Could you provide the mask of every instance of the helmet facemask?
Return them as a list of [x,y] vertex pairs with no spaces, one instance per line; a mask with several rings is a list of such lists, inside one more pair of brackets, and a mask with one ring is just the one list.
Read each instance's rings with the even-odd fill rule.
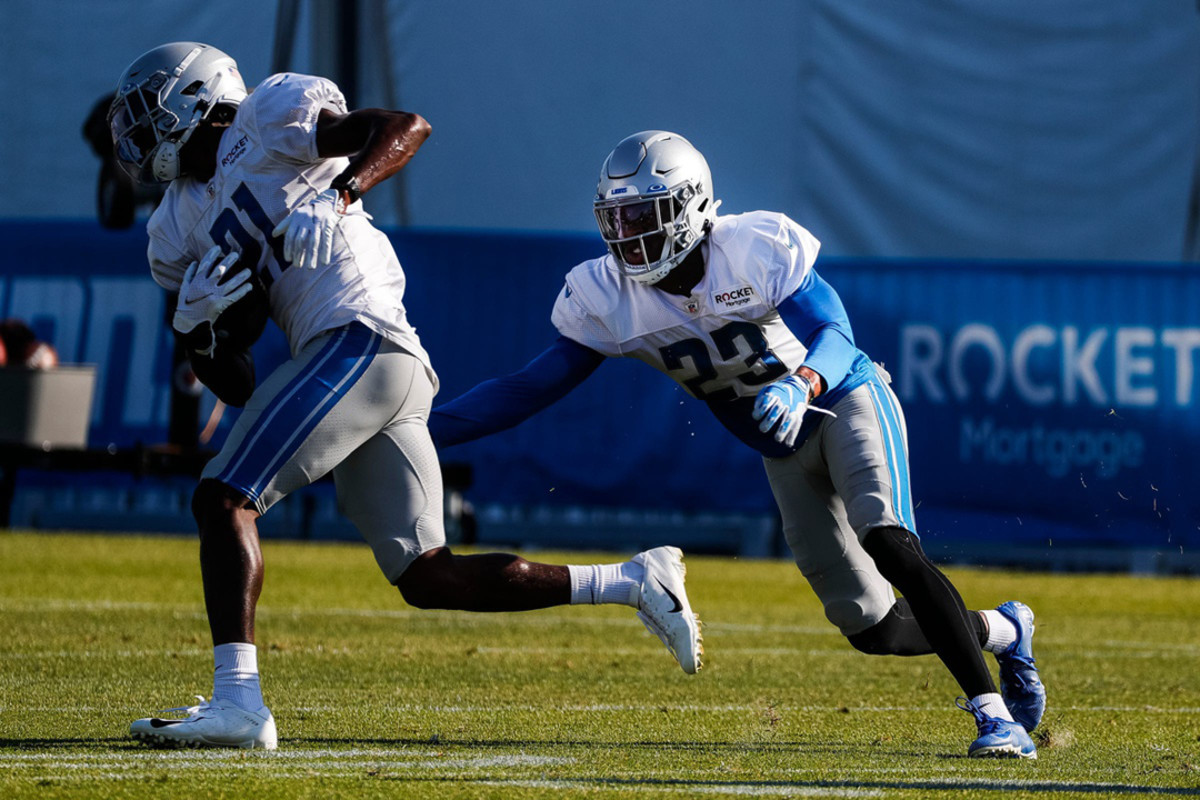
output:
[[108,119],[118,162],[135,180],[144,183],[167,182],[180,177],[180,150],[200,125],[219,104],[235,106],[246,96],[244,84],[233,60],[219,50],[194,43],[177,43],[162,46],[142,56],[127,70],[109,111]]
[[167,182],[178,177],[178,149],[190,136],[195,127],[180,129],[179,117],[160,104],[159,90],[167,83],[167,76],[160,71],[151,76],[140,86],[115,98],[109,112],[109,120],[118,162],[131,177],[142,183]]
[[658,282],[683,261],[703,239],[713,223],[718,203],[713,201],[709,171],[703,158],[683,137],[660,131],[649,131],[626,138],[605,162],[594,203],[594,211],[599,229],[619,270],[632,279],[649,284]]

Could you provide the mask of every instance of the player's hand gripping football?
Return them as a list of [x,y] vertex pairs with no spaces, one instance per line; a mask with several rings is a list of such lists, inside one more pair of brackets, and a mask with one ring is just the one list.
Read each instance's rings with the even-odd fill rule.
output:
[[813,392],[811,384],[804,376],[792,374],[761,389],[757,395],[752,415],[755,420],[760,420],[759,430],[765,433],[775,427],[774,436],[775,440],[790,447],[795,444],[804,415],[810,408],[816,412],[836,417],[833,412],[809,405]]
[[188,347],[201,355],[211,357],[216,345],[216,338],[213,326],[218,316],[252,290],[250,269],[242,269],[231,275],[226,281],[221,282],[240,256],[235,250],[222,258],[222,249],[215,245],[201,260],[192,263],[185,271],[180,288],[178,301],[172,325],[188,342]]
[[335,232],[345,213],[345,205],[340,193],[333,189],[326,189],[308,201],[297,206],[273,231],[273,236],[284,236],[283,254],[286,261],[298,267],[317,269],[328,265],[332,259],[333,241]]

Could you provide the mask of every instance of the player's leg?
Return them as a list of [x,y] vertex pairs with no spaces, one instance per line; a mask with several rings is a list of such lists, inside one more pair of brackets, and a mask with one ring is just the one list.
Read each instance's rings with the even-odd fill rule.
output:
[[[923,633],[906,599],[900,596],[883,620],[865,631],[847,637],[850,644],[861,652],[872,655],[889,655],[907,657],[933,654],[934,650]],[[984,625],[979,618],[980,629]]]
[[765,469],[781,515],[784,535],[798,567],[822,604],[826,618],[850,641],[887,622],[897,602],[892,588],[883,578],[848,523],[844,505],[836,493],[820,454],[821,446],[815,434],[799,451],[788,458],[764,460]]
[[[994,654],[1000,666],[1002,700],[1013,718],[1031,733],[1040,721],[1045,707],[1045,692],[1032,656],[1033,612],[1023,603],[1009,600],[994,610],[976,611],[963,610],[975,641],[985,650]],[[944,575],[925,556],[916,537],[905,529],[880,528],[870,532],[863,545],[889,574],[891,582],[916,602],[931,603],[937,607],[931,615],[927,610],[922,619],[937,619],[938,608],[963,605],[958,592]],[[869,646],[899,635],[910,645],[917,643],[918,635],[910,629],[917,625],[920,639],[925,637],[914,611],[911,620],[899,615],[888,619],[863,635]],[[943,659],[956,677],[971,673],[965,665],[950,666],[965,650],[955,645],[940,643],[940,647],[930,644],[928,652],[948,653]],[[898,581],[930,581],[932,588],[903,587]],[[934,637],[944,629],[936,626]],[[923,563],[906,563],[910,559]]]
[[[969,611],[968,619],[982,649],[995,654],[1002,667],[1002,694],[1005,685],[1004,666],[1007,660],[1012,660],[1014,671],[1022,668],[1023,661],[1019,653],[1018,638],[1025,643],[1031,642],[1033,627],[1032,611],[1022,603],[1010,601],[993,610]],[[848,641],[859,651],[873,655],[918,656],[932,654],[934,650],[925,637],[907,601],[901,596],[882,621],[860,633],[848,636]],[[1005,694],[1006,702],[1012,711],[1013,705]],[[1019,679],[1013,679],[1011,683],[1019,683]],[[1034,726],[1026,726],[1030,732]]]
[[[768,476],[781,512],[785,537],[800,569],[823,604],[827,618],[836,625],[854,648],[872,655],[925,655],[935,652],[917,622],[906,599],[895,598],[892,588],[862,545],[848,519],[844,503],[834,488],[823,453],[820,428],[799,452],[789,458],[765,460]],[[984,637],[982,617],[975,616],[980,638]]]
[[273,716],[264,703],[259,682],[254,637],[255,610],[262,584],[263,568],[255,521],[259,514],[242,494],[220,482],[204,478],[193,495],[193,509],[199,530],[202,573],[206,606],[214,645],[214,687],[210,702],[200,697],[197,706],[170,710],[185,712],[182,719],[143,718],[131,724],[132,737],[151,743],[187,746],[221,746],[274,749],[278,741]]
[[932,649],[941,659],[967,695],[972,698],[996,693],[995,685],[982,656],[977,629],[978,615],[967,610],[958,591],[944,574],[927,558],[916,536],[904,528],[886,526],[872,529],[864,538],[863,547],[875,561],[882,575],[903,594],[910,606],[913,616]]
[[[969,624],[974,628],[982,648],[994,654],[1000,667],[1001,693],[1004,704],[1014,719],[1030,732],[1036,728],[1045,710],[1046,696],[1032,653],[1032,638],[1034,631],[1034,614],[1028,607],[1016,601],[1009,601],[992,610],[965,612]],[[897,399],[881,375],[868,386],[881,427],[891,424],[891,437],[903,457],[893,470],[899,477],[896,483],[907,484],[907,434],[903,412]],[[914,530],[910,509],[908,531]],[[913,540],[917,540],[916,534],[909,534]],[[949,583],[938,571],[942,581]]]
[[388,580],[399,587],[407,602],[416,607],[506,611],[540,608],[569,602],[570,585],[568,567],[534,564],[512,555],[455,556],[445,547],[443,489],[437,456],[425,423],[433,395],[433,387],[420,362],[398,348],[388,348],[381,357],[379,376],[386,376],[391,386],[404,387],[394,418],[333,470],[340,510],[356,525],[372,548],[375,558]]
[[519,611],[569,604],[621,603],[636,608],[644,623],[665,642],[687,673],[699,670],[701,651],[699,626],[687,600],[681,554],[676,548],[656,548],[621,564],[565,566],[532,562],[512,554],[457,555],[444,545],[441,473],[426,422],[434,391],[416,360],[401,351],[380,358],[392,361],[392,383],[409,387],[404,404],[394,420],[341,463],[334,471],[341,508],[369,543],[386,578],[400,589],[405,600],[415,607],[480,611]]
[[259,513],[244,495],[222,482],[205,477],[192,495],[192,508],[199,532],[201,568],[207,614],[214,646],[237,642],[254,643],[255,610],[263,582],[263,565],[256,524]]
[[318,337],[293,359],[280,367],[256,389],[230,433],[220,453],[208,463],[192,501],[200,533],[202,570],[206,602],[214,645],[214,687],[211,701],[189,708],[186,720],[145,719],[134,722],[130,733],[144,741],[197,746],[276,747],[275,723],[262,698],[254,639],[255,613],[263,572],[255,520],[283,496],[321,476],[382,426],[395,410],[348,421],[336,409],[368,373],[383,340],[358,324]]
[[969,755],[1003,755],[1035,757],[1037,753],[1025,730],[1015,723],[997,690],[982,655],[980,617],[966,608],[955,586],[926,556],[915,533],[908,469],[906,429],[898,401],[878,375],[838,403],[838,417],[822,429],[824,453],[836,491],[845,501],[849,521],[883,577],[904,596],[923,635],[970,699],[968,706],[978,711],[979,736],[969,749]]
[[458,556],[445,547],[425,552],[412,561],[397,583],[406,601],[418,608],[464,610],[482,612],[529,610],[567,604],[623,604],[634,608],[644,625],[662,641],[686,673],[693,674],[702,667],[703,646],[698,615],[692,612],[685,587],[685,568],[679,548],[665,546],[639,553],[626,563],[561,566],[529,561],[513,554],[497,553]]
[[[982,649],[994,654],[999,665],[1001,695],[1010,713],[1029,733],[1040,723],[1045,707],[1045,693],[1032,653],[1034,618],[1032,610],[1020,602],[1010,600],[993,610],[969,611],[967,617]],[[861,652],[877,655],[918,656],[935,652],[919,625],[906,598],[900,597],[882,621],[864,631],[846,636],[848,641]]]
[[823,604],[826,616],[858,651],[873,655],[926,655],[934,652],[912,614],[906,599],[895,597],[894,592],[858,539],[847,518],[844,503],[833,487],[823,455],[819,429],[797,454],[785,459],[765,459],[766,471],[782,517],[784,534],[798,566]]

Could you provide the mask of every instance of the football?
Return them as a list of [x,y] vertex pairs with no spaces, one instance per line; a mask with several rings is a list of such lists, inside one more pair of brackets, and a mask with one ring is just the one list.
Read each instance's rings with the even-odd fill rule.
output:
[[270,313],[268,293],[260,278],[255,274],[250,278],[251,291],[228,308],[218,317],[213,327],[216,338],[218,351],[242,351],[251,347],[261,337]]

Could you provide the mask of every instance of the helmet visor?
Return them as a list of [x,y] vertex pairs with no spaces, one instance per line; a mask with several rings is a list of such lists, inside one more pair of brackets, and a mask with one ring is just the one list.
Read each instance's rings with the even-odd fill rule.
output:
[[596,215],[602,235],[606,240],[619,240],[659,231],[662,227],[662,219],[659,214],[658,203],[654,198],[628,204],[608,207],[596,208]]
[[673,222],[674,200],[670,197],[656,197],[610,206],[598,206],[595,210],[598,226],[614,257],[625,267],[634,267],[639,272],[656,264],[670,255],[668,244],[669,240],[667,229]]

